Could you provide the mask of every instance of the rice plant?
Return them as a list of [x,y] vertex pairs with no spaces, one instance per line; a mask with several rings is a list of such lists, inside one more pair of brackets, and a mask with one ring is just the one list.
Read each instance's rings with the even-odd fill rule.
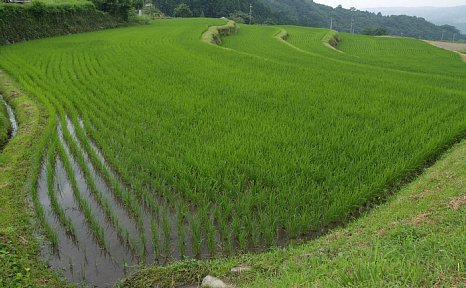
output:
[[63,208],[60,204],[57,197],[54,183],[56,170],[55,172],[56,164],[56,148],[57,144],[53,139],[51,143],[48,148],[46,160],[47,166],[47,178],[48,194],[53,212],[54,212],[60,222],[64,227],[67,234],[75,241],[77,241],[76,233],[75,228],[69,216],[67,216]]
[[[63,126],[67,114],[76,128],[77,146],[65,130],[64,137],[92,192],[121,237],[133,247],[138,246],[140,257],[145,258],[145,242],[152,240],[155,257],[170,257],[174,246],[184,256],[190,246],[197,256],[206,247],[210,254],[228,253],[275,246],[293,239],[307,236],[344,221],[374,199],[383,198],[391,188],[466,133],[466,83],[466,69],[459,56],[413,39],[397,39],[340,34],[342,41],[334,50],[322,45],[329,30],[302,27],[242,26],[236,35],[224,37],[221,48],[201,42],[200,36],[209,26],[226,24],[222,19],[168,19],[149,25],[35,41],[0,48],[0,66],[11,74],[46,106],[49,116],[48,127],[33,175],[35,188],[47,143],[55,136],[57,114]],[[112,189],[114,196],[135,220],[139,235],[131,235],[124,229],[110,206],[96,188],[82,156],[83,150],[97,171]],[[62,159],[80,206],[92,231],[103,245],[103,231],[76,186],[71,165],[63,144],[57,142],[58,156]],[[45,230],[47,226],[34,188],[32,192],[34,205]],[[105,164],[99,158],[94,145],[105,158]],[[276,35],[287,35],[286,40]]]

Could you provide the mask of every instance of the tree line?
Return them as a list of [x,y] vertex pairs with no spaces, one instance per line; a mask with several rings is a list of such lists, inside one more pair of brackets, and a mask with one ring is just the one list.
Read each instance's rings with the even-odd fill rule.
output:
[[[358,10],[354,8],[346,9],[341,6],[334,8],[324,5],[315,3],[310,0],[152,0],[152,4],[166,16],[181,17],[227,17],[240,23],[249,23],[250,4],[252,4],[252,21],[256,24],[286,24],[329,28],[332,21],[332,29],[342,32],[364,33],[374,35],[381,35],[386,34],[436,40],[453,38],[466,40],[466,36],[461,34],[459,30],[449,25],[436,25],[427,21],[423,18],[408,16],[383,16],[379,13]],[[129,1],[127,0],[111,0],[115,1]]]

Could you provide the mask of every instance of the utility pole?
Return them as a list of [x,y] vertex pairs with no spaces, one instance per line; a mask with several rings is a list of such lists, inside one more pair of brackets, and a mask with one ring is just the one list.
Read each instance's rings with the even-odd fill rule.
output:
[[331,17],[330,30],[333,30],[333,17]]
[[350,33],[354,34],[354,17],[352,14],[351,19],[351,24]]
[[252,3],[250,3],[249,18],[249,25],[253,24],[252,23],[252,6],[253,8]]
[[453,36],[453,42],[455,42],[456,33],[454,33]]
[[444,39],[444,31],[442,31],[441,41],[445,40]]

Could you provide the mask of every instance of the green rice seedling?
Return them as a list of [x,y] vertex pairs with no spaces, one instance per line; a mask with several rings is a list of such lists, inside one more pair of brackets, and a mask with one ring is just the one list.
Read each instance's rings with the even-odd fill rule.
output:
[[92,231],[97,241],[102,248],[106,249],[105,237],[104,236],[104,231],[102,227],[98,222],[92,212],[91,208],[89,204],[82,196],[80,192],[75,178],[73,169],[64,148],[62,143],[56,138],[55,140],[58,144],[58,154],[62,162],[66,172],[72,188],[73,193],[77,202],[83,213],[85,218],[89,225],[90,230]]
[[125,188],[121,186],[117,179],[114,178],[109,171],[100,160],[96,155],[95,151],[90,147],[89,141],[90,141],[85,133],[84,128],[81,128],[79,124],[76,125],[77,119],[76,115],[71,118],[75,127],[76,134],[79,140],[92,163],[101,174],[105,180],[107,184],[111,187],[115,194],[118,199],[123,202],[128,209],[138,222],[138,226],[139,228],[143,226],[142,224],[140,208],[136,200],[133,195],[128,192]]
[[[391,188],[421,167],[464,134],[466,121],[462,112],[466,109],[466,69],[457,54],[441,50],[417,40],[374,37],[338,33],[342,41],[333,50],[321,43],[329,31],[325,29],[282,26],[244,26],[236,35],[223,38],[221,48],[200,41],[200,34],[210,26],[225,25],[222,19],[168,19],[149,25],[35,41],[0,48],[0,66],[14,76],[24,88],[46,105],[51,123],[57,115],[70,115],[75,124],[78,138],[96,168],[134,218],[141,219],[143,206],[154,216],[161,213],[159,250],[166,257],[169,253],[170,233],[185,234],[172,230],[167,213],[181,207],[189,216],[192,231],[201,222],[201,237],[212,248],[218,231],[220,245],[234,253],[236,243],[245,250],[251,240],[255,245],[263,238],[266,247],[277,245],[280,230],[292,238],[318,231],[346,219],[375,199],[383,198]],[[90,145],[90,140],[98,148],[118,179],[102,163]],[[80,128],[77,122],[78,115],[83,118],[85,129]],[[278,33],[289,35],[287,40],[275,38]],[[56,133],[53,129],[44,136],[46,140]],[[199,212],[208,210],[208,219]],[[142,221],[137,220],[140,230]]]
[[47,163],[47,178],[48,194],[53,211],[61,223],[64,227],[67,234],[75,241],[77,241],[76,235],[75,228],[69,216],[66,215],[64,210],[60,205],[58,201],[54,187],[55,172],[56,162],[56,147],[57,143],[52,140],[52,142],[49,146],[46,159]]
[[[141,248],[137,245],[135,240],[127,233],[125,233],[126,229],[122,227],[119,221],[114,212],[113,207],[109,204],[108,199],[104,197],[102,193],[97,187],[92,176],[89,168],[87,165],[81,150],[78,145],[75,141],[66,127],[66,122],[63,116],[61,119],[61,124],[63,136],[70,150],[73,157],[77,162],[80,168],[83,173],[86,183],[100,206],[104,212],[105,215],[110,221],[114,227],[120,239],[124,239],[126,244],[130,246],[133,251],[140,251],[137,253],[141,254]],[[144,238],[141,238],[141,243],[145,243]],[[145,244],[141,244],[140,246]]]
[[51,246],[54,251],[58,251],[58,237],[57,233],[51,226],[48,222],[46,217],[44,208],[41,203],[39,197],[39,179],[44,158],[46,159],[45,147],[48,141],[48,137],[51,133],[54,123],[52,122],[47,125],[42,138],[38,140],[40,141],[39,145],[39,150],[36,152],[34,164],[31,177],[32,181],[31,186],[31,190],[32,200],[35,212],[38,218],[38,221],[43,229],[45,235],[48,241],[50,241]]

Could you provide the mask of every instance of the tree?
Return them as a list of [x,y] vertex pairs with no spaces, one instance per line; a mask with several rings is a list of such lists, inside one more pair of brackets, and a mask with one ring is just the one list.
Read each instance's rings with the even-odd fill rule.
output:
[[249,22],[249,14],[246,13],[242,11],[235,11],[235,12],[230,14],[229,17],[232,20],[236,22],[241,24]]
[[178,5],[174,10],[173,16],[176,17],[184,17],[184,18],[193,16],[193,14],[190,8],[187,4],[183,3],[182,3]]
[[381,27],[377,28],[372,28],[368,27],[363,30],[363,34],[374,36],[380,36],[388,34],[386,29]]
[[124,20],[128,20],[131,8],[133,8],[132,4],[134,4],[129,0],[93,0],[94,5],[100,10],[104,11],[109,13],[115,17],[118,17]]

